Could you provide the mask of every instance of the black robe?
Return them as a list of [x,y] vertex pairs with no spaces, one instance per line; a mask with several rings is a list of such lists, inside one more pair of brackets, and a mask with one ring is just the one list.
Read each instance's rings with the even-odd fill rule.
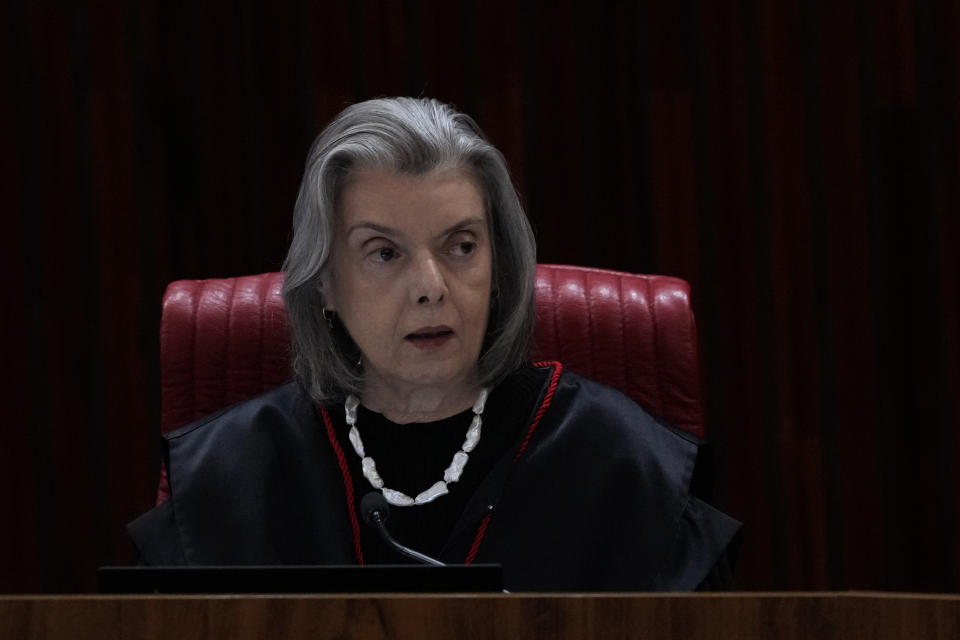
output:
[[[700,440],[660,423],[622,393],[564,370],[557,362],[541,366],[547,374],[528,427],[479,483],[439,555],[445,563],[498,563],[503,565],[505,586],[509,591],[686,590],[729,587],[731,551],[741,525],[694,494]],[[306,393],[293,382],[164,435],[172,497],[127,526],[144,563],[158,565],[353,564],[363,556],[354,492],[344,488],[352,479],[345,462],[351,446],[338,438],[327,408],[317,410]]]

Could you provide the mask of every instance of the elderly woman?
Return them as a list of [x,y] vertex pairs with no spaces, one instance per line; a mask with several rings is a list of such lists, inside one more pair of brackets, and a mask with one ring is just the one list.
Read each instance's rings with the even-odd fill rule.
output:
[[534,320],[535,241],[502,157],[467,116],[431,99],[376,99],[349,107],[326,128],[310,150],[295,210],[294,236],[285,265],[284,293],[293,337],[295,381],[166,435],[172,498],[132,523],[129,528],[145,562],[152,564],[302,564],[397,563],[405,560],[360,521],[359,504],[364,495],[379,491],[393,507],[389,527],[399,542],[450,563],[501,563],[510,590],[684,590],[728,585],[728,549],[740,525],[692,494],[698,445],[693,438],[660,423],[622,394],[564,370],[560,363],[534,365],[525,361]]

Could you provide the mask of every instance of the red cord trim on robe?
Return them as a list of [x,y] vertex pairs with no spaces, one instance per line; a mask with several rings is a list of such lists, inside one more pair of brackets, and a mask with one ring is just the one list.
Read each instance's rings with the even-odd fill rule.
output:
[[363,565],[364,563],[361,541],[361,534],[354,501],[354,494],[352,478],[349,471],[344,453],[337,439],[331,419],[325,407],[320,406],[320,410],[326,429],[328,438],[334,451],[344,481],[349,520],[353,531],[353,542],[355,555],[359,565]]
[[538,362],[533,365],[537,367],[554,367],[554,371],[549,385],[543,401],[533,419],[526,435],[517,453],[514,458],[514,463],[518,460],[524,452],[534,432],[538,426],[543,416],[550,405],[557,387],[559,378],[562,372],[563,366],[559,361],[553,361],[549,362]]
[[464,562],[465,565],[469,565],[473,562],[485,535],[487,527],[492,516],[492,513],[487,513],[481,522],[477,533],[466,558]]
[[[535,415],[520,447],[513,460],[514,465],[523,454],[532,436],[553,399],[563,367],[559,361],[535,362],[534,367],[553,367],[554,369],[547,391],[542,402]],[[480,523],[477,533],[466,558],[464,564],[469,565],[474,561],[485,536],[492,514],[488,512]]]

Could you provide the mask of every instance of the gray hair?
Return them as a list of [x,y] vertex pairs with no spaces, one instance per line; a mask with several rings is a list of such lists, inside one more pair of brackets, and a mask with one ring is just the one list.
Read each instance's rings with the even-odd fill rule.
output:
[[338,198],[350,173],[367,168],[383,168],[418,176],[443,168],[462,168],[471,172],[482,192],[492,249],[492,298],[487,330],[478,363],[480,383],[492,387],[525,362],[535,319],[535,292],[536,246],[533,233],[510,178],[504,157],[484,136],[472,118],[434,99],[384,98],[354,104],[339,114],[316,139],[308,153],[305,170],[295,205],[292,242],[284,263],[283,295],[288,312],[296,377],[316,402],[326,403],[342,400],[348,393],[361,394],[364,374],[357,366],[360,351],[338,319],[331,324],[322,315],[321,279],[331,254]]

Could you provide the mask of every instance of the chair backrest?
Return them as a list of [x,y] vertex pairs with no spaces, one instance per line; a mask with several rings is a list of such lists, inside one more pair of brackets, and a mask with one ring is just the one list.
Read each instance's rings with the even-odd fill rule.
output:
[[[537,319],[531,360],[560,360],[565,367],[616,388],[681,429],[703,436],[697,337],[687,282],[675,277],[633,274],[586,267],[540,264],[536,273]],[[287,318],[281,294],[282,272],[222,279],[182,280],[170,284],[164,297],[161,330],[162,431],[167,431],[283,383],[291,377]],[[165,477],[157,499],[166,499]]]

